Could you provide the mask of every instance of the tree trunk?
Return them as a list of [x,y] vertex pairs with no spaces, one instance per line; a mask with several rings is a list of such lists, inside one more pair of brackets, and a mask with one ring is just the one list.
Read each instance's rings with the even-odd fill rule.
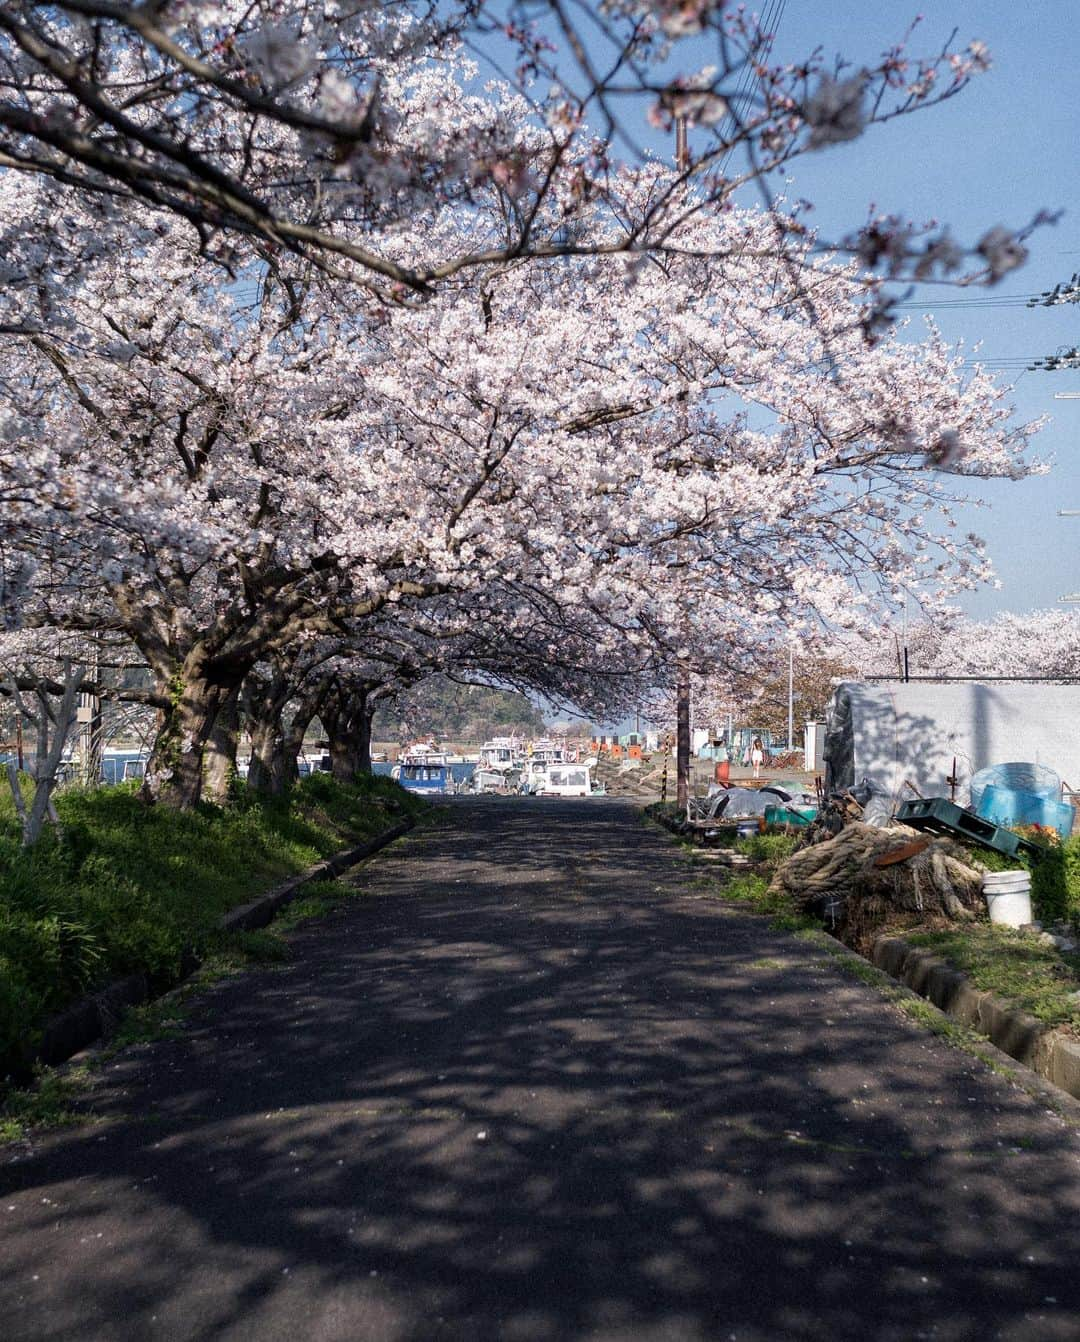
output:
[[240,687],[238,683],[223,695],[212,725],[204,753],[203,784],[203,798],[221,805],[228,800],[229,791],[236,774],[236,761],[239,731],[239,699]]
[[312,720],[315,716],[315,702],[310,699],[305,699],[295,714],[288,728],[282,733],[281,744],[274,761],[275,769],[273,779],[275,792],[281,793],[298,780],[299,774],[297,761],[302,749],[305,736]]
[[371,745],[372,737],[372,724],[377,704],[365,695],[363,706],[358,719],[357,750],[357,772],[369,776],[372,772]]
[[357,689],[342,688],[328,698],[321,716],[329,738],[332,776],[339,782],[352,782],[361,774],[371,774],[371,726],[375,705],[370,696],[370,686]]
[[48,691],[40,683],[34,692],[37,703],[37,712],[29,712],[12,678],[10,684],[19,723],[25,715],[36,727],[37,743],[34,765],[31,774],[35,785],[29,813],[20,790],[18,771],[13,763],[8,763],[7,770],[14,804],[22,825],[24,847],[32,847],[40,838],[46,819],[51,820],[56,830],[60,830],[59,818],[52,801],[52,794],[57,784],[67,739],[76,720],[79,691],[85,675],[85,668],[73,670],[69,660],[64,663],[64,692],[59,706],[54,709]]
[[160,803],[179,809],[189,809],[197,804],[202,795],[204,751],[220,706],[232,687],[210,675],[205,649],[199,646],[189,653],[169,684],[170,707],[162,713],[162,719],[146,767],[141,797],[149,803]]
[[271,783],[274,767],[275,754],[281,750],[281,722],[279,717],[260,717],[250,722],[251,756],[247,782],[250,789],[258,792],[269,793],[273,791]]
[[347,734],[339,733],[330,737],[331,775],[337,781],[345,783],[353,782],[360,771],[360,764],[356,749],[355,740]]

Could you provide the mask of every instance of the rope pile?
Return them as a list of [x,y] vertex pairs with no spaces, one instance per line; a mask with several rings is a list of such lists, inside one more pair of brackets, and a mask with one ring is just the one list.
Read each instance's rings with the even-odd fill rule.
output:
[[886,923],[898,921],[898,914],[910,921],[972,920],[985,906],[982,896],[982,870],[963,847],[949,839],[925,834],[900,824],[882,828],[851,820],[834,836],[800,849],[776,869],[770,889],[788,894],[800,908],[822,915],[841,938],[856,946],[867,945]]

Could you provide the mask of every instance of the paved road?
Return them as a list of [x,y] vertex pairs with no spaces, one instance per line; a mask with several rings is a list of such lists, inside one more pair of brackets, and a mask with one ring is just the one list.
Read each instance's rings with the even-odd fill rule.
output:
[[211,990],[183,1038],[132,1049],[104,1073],[94,1103],[111,1121],[51,1137],[0,1170],[0,1335],[15,1339],[257,1339],[261,1342],[425,1342],[436,1339],[773,1342],[777,1339],[1004,1340],[1080,1339],[1080,1148],[1075,1130],[983,1065],[925,1035],[871,989],[841,976],[825,953],[722,904],[697,887],[675,847],[625,805],[480,799],[456,804],[447,823],[381,854],[356,877],[370,897],[295,935],[292,961]]

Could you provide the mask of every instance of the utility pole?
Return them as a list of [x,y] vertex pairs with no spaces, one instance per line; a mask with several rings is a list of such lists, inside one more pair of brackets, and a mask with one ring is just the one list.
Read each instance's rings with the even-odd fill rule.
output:
[[787,739],[787,749],[789,753],[793,751],[793,702],[794,698],[793,687],[793,647],[789,644],[788,689],[788,716]]
[[77,712],[79,740],[79,756],[83,783],[87,786],[96,786],[101,780],[103,727],[102,706],[98,685],[99,675],[99,653],[95,646],[91,660],[90,671],[94,684],[92,689],[79,694]]
[[684,173],[690,166],[690,157],[688,144],[687,119],[685,115],[675,117],[675,132],[676,136],[675,159],[677,168]]
[[689,803],[690,764],[691,746],[690,707],[690,677],[688,663],[680,662],[678,668],[678,676],[676,694],[677,699],[676,746],[677,802],[680,809],[685,809]]

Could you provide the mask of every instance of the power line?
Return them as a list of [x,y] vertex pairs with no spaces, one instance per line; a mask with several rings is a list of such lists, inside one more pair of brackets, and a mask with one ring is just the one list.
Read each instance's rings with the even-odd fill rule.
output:
[[979,308],[1040,307],[1061,306],[1080,302],[1080,273],[1076,273],[1069,281],[1056,284],[1053,289],[1037,293],[1017,295],[994,295],[980,296],[968,295],[951,299],[942,299],[932,304],[920,301],[908,300],[897,302],[892,306],[898,310],[935,310],[939,308],[954,310]]

